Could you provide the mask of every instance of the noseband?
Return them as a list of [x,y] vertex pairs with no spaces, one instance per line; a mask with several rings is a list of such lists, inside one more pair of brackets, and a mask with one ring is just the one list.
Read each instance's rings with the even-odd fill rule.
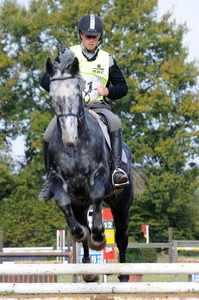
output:
[[[72,113],[69,113],[65,114],[61,114],[57,115],[58,120],[60,117],[64,117],[73,116],[77,118],[78,120],[78,124],[80,123],[81,125],[81,120],[78,116],[77,114]],[[64,77],[54,78],[50,79],[50,83],[52,81],[60,81],[69,79],[73,78],[77,78],[75,76],[71,76],[69,77]]]

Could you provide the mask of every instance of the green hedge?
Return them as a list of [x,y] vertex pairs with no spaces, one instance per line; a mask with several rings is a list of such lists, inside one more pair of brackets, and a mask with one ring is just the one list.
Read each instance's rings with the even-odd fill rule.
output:
[[157,253],[155,249],[153,248],[128,248],[127,250],[126,259],[127,263],[156,263],[157,261]]
[[153,248],[142,248],[141,251],[143,255],[144,259],[144,262],[149,263],[156,263],[157,261],[158,256],[156,250]]

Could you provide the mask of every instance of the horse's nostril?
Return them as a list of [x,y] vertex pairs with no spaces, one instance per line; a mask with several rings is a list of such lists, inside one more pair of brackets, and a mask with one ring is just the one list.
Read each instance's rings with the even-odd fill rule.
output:
[[76,143],[72,142],[68,142],[66,145],[66,146],[71,147],[77,146],[76,145]]

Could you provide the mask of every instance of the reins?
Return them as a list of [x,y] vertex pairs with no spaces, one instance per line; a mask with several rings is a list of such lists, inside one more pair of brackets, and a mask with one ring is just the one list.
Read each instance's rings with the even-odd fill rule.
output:
[[27,126],[29,125],[40,115],[53,103],[51,102],[47,104],[34,118],[29,121],[27,125],[23,126],[22,128],[18,133],[11,137],[12,140],[14,140],[22,133],[26,132],[27,130]]

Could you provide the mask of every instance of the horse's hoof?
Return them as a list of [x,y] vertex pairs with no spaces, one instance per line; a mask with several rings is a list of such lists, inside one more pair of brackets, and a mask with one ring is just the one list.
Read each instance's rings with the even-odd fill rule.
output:
[[[98,275],[88,274],[87,275],[83,275],[83,278],[85,282],[97,282],[99,281],[99,277]],[[93,263],[91,257],[90,257],[86,259],[85,259],[83,256],[82,263]]]
[[94,235],[92,233],[90,237],[88,240],[88,247],[93,250],[99,251],[106,247],[106,239],[104,234],[103,233],[103,237],[102,241],[97,241],[93,239]]
[[83,278],[85,282],[98,282],[99,280],[99,276],[97,275],[83,275]]
[[83,236],[81,237],[74,237],[76,236],[72,235],[73,240],[79,243],[80,242],[87,242],[88,238],[90,235],[90,233],[87,227],[83,226],[82,225]]
[[129,278],[129,275],[119,275],[118,278],[120,282],[128,282]]

